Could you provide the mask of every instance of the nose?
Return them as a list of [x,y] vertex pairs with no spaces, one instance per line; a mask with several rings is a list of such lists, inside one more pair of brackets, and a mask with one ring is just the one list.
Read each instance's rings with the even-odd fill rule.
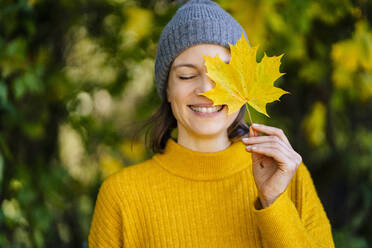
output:
[[209,78],[206,74],[204,74],[195,90],[196,95],[197,94],[206,92],[210,90],[215,87],[215,85],[214,81]]

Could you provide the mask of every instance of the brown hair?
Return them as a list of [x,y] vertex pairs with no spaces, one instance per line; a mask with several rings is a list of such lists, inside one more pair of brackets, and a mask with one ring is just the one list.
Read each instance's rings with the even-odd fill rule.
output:
[[[163,100],[161,104],[157,110],[148,120],[143,123],[133,137],[137,136],[142,130],[146,129],[145,138],[145,142],[146,146],[150,148],[154,153],[163,153],[167,141],[171,136],[173,129],[177,127],[177,122],[172,112],[171,105],[167,100]],[[228,138],[233,141],[235,141],[248,134],[249,130],[248,124],[244,121],[244,115],[246,110],[246,106],[244,104],[241,108],[237,117],[232,124],[228,127]],[[166,91],[164,89],[163,94],[163,99],[167,99],[166,95]]]

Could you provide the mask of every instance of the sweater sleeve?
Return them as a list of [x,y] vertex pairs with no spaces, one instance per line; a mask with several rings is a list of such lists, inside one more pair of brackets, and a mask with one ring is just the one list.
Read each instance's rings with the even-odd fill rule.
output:
[[263,209],[252,208],[261,234],[263,242],[265,248],[297,248],[301,247],[312,248],[334,248],[330,222],[329,221],[318,196],[310,174],[305,165],[302,162],[297,171],[295,180],[297,181],[296,190],[300,195],[296,196],[300,207],[298,210],[288,194],[288,189],[277,198],[271,205]]
[[117,189],[114,184],[114,178],[108,177],[102,184],[99,190],[96,202],[90,229],[88,240],[89,248],[104,248],[108,247],[113,248],[123,247],[122,228],[122,213],[118,196]]

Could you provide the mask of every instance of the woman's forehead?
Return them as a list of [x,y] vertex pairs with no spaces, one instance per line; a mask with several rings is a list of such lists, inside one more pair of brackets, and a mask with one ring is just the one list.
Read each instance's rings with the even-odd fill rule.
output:
[[226,63],[228,63],[230,59],[230,53],[229,49],[223,46],[215,44],[197,44],[186,49],[177,56],[172,65],[172,68],[176,68],[181,66],[184,65],[203,65],[204,63],[204,59],[201,55],[207,56],[214,57],[217,55]]

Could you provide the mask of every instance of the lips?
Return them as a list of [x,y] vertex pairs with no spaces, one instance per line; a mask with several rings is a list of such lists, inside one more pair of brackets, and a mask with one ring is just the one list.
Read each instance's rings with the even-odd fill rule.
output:
[[194,105],[188,105],[188,107],[195,112],[204,113],[211,113],[220,112],[223,108],[226,105],[217,105],[213,106],[213,104],[198,104]]
[[[213,103],[199,103],[197,104],[193,104],[187,106],[202,107],[210,107],[214,106]],[[216,106],[218,106],[217,104]]]

